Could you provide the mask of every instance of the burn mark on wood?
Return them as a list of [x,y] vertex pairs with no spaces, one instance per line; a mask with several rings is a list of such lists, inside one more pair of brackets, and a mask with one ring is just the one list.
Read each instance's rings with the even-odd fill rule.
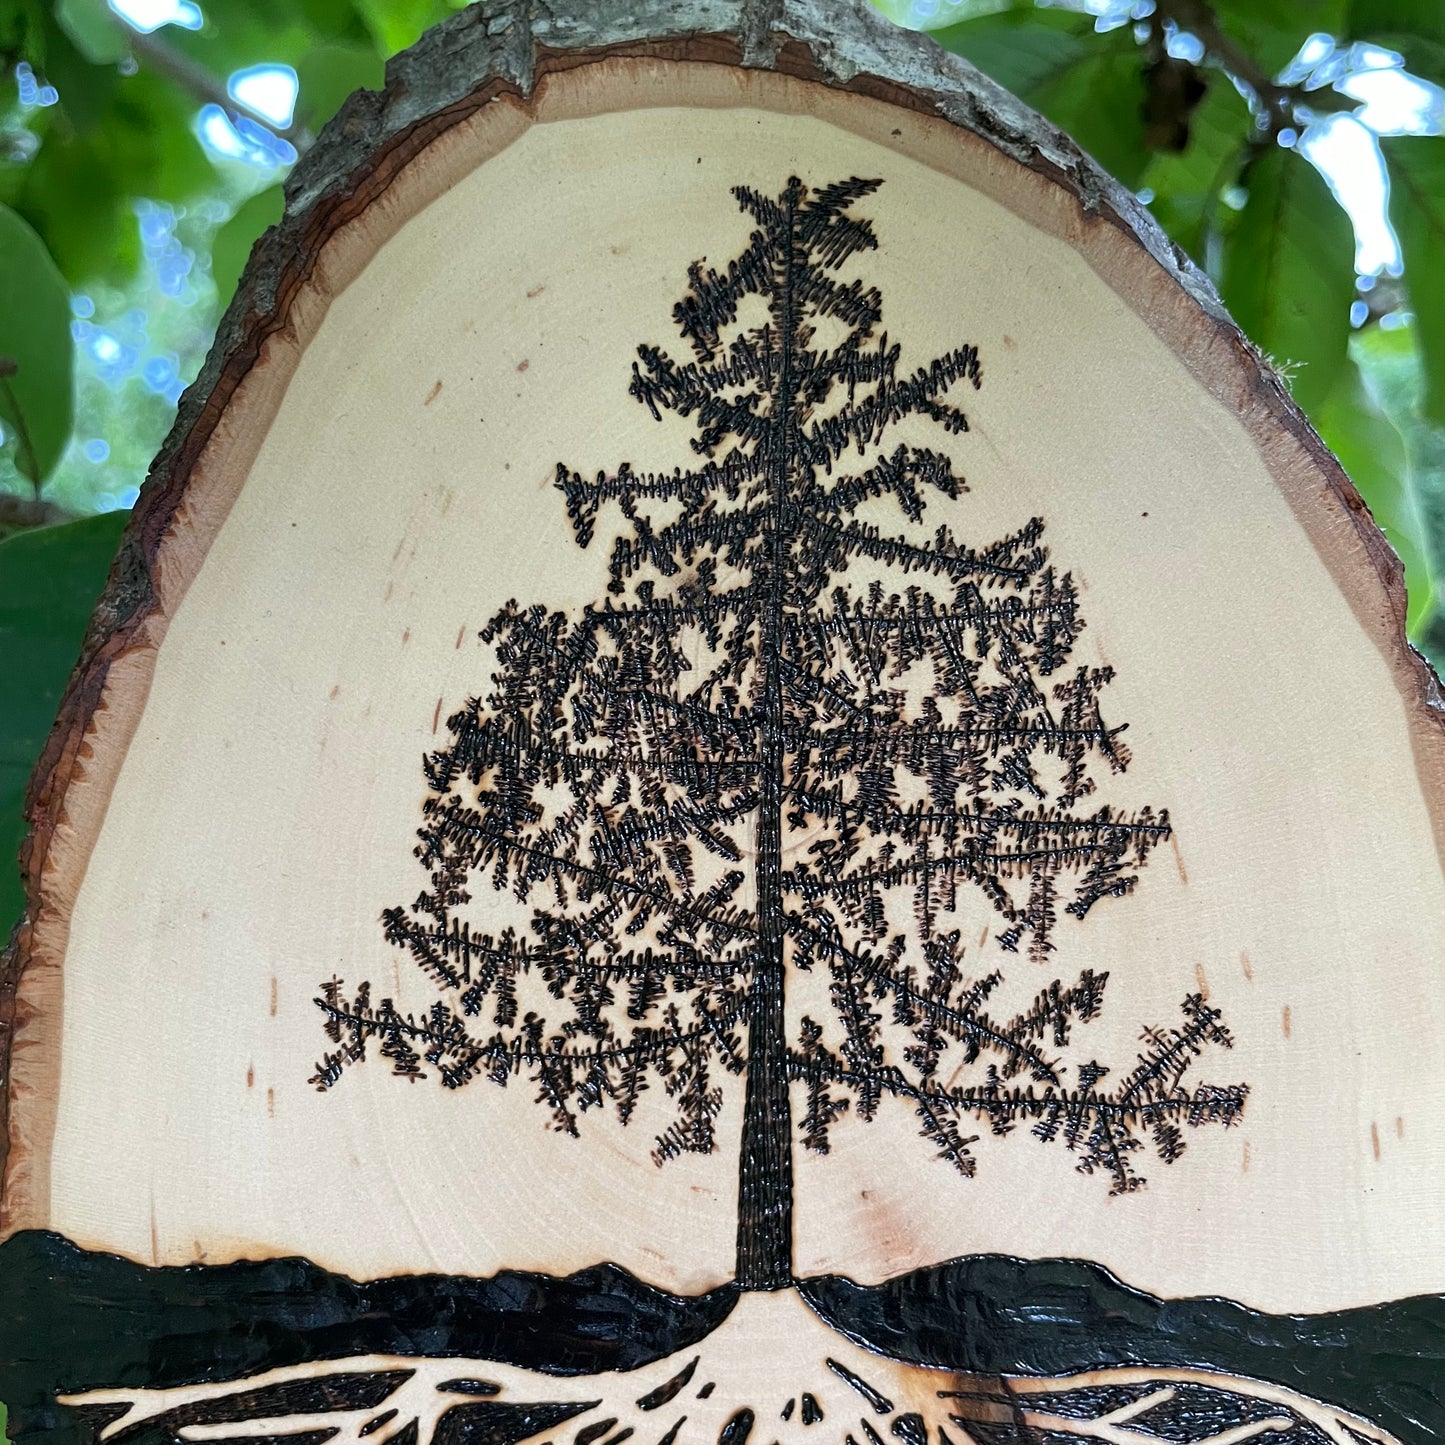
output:
[[1187,870],[1182,857],[1177,838],[1171,834],[1170,842],[1176,865],[1176,870],[1181,884],[1187,886],[1189,881]]
[[905,1445],[928,1445],[928,1435],[927,1428],[922,1416],[914,1411],[897,1417],[892,1423],[890,1431]]
[[729,1418],[719,1435],[718,1445],[746,1445],[755,1422],[755,1413],[751,1408],[743,1407],[738,1410]]
[[880,1414],[891,1413],[893,1406],[892,1401],[880,1393],[859,1376],[836,1360],[830,1357],[825,1360],[827,1367],[865,1399],[874,1410]]
[[609,1417],[602,1420],[595,1422],[578,1431],[576,1438],[576,1445],[594,1445],[616,1427],[618,1422],[616,1417]]
[[[558,463],[554,479],[579,548],[616,520],[607,596],[570,613],[512,600],[481,631],[497,660],[488,689],[448,717],[449,741],[425,760],[428,794],[416,849],[429,881],[414,901],[384,910],[383,933],[438,993],[428,1012],[407,1014],[367,983],[325,982],[318,1000],[329,1045],[311,1081],[325,1091],[370,1054],[410,1081],[431,1075],[448,1089],[527,1077],[555,1130],[575,1137],[588,1110],[610,1110],[626,1126],[648,1089],[669,1101],[653,1160],[713,1151],[727,1076],[743,1075],[737,1279],[745,1288],[778,1289],[791,1280],[792,1083],[804,1085],[796,1141],[823,1155],[844,1116],[871,1122],[885,1097],[907,1103],[933,1152],[966,1178],[976,1170],[969,1124],[1064,1145],[1118,1194],[1142,1187],[1141,1147],[1169,1165],[1184,1151],[1184,1129],[1238,1120],[1247,1086],[1189,1082],[1199,1056],[1233,1043],[1219,1011],[1191,992],[1176,1024],[1145,1028],[1137,1061],[1113,1071],[1073,1039],[1102,1013],[1108,974],[1050,975],[1070,921],[1132,891],[1155,846],[1174,837],[1167,811],[1101,801],[1101,785],[1130,765],[1122,726],[1105,722],[1099,697],[1114,673],[1071,657],[1084,622],[1074,581],[1050,564],[1039,517],[1004,538],[975,541],[932,515],[968,493],[952,452],[897,439],[905,420],[960,439],[970,427],[959,397],[983,386],[982,361],[970,342],[906,367],[865,264],[880,239],[861,211],[883,182],[854,176],[812,188],[794,176],[777,194],[733,188],[752,234],[721,270],[700,259],[672,313],[689,357],[641,344],[628,390],[659,421],[669,412],[690,422],[698,464],[651,473],[626,462],[593,478]],[[528,930],[474,926],[464,904],[483,886],[507,890],[533,910]],[[828,1014],[785,1026],[785,979],[796,968],[828,979]],[[1014,1013],[993,1007],[1014,957],[1042,972],[1033,1004]],[[995,923],[996,959],[975,958],[956,919],[969,906]],[[760,305],[768,322],[750,329],[738,318]],[[541,1008],[518,1000],[545,984]]]
[[397,1371],[331,1374],[238,1391],[228,1395],[200,1400],[128,1429],[123,1429],[111,1437],[115,1445],[140,1445],[144,1442],[182,1438],[180,1433],[189,1427],[229,1424],[255,1418],[279,1418],[291,1415],[309,1415],[371,1408],[380,1404],[411,1376],[412,1371]]
[[1223,1439],[1238,1441],[1284,1436],[1289,1445],[1326,1445],[1334,1437],[1295,1410],[1276,1401],[1252,1397],[1229,1389],[1227,1383],[1151,1382],[1086,1386],[1056,1391],[999,1383],[949,1393],[956,1403],[953,1419],[977,1445],[1063,1445],[1071,1439],[1167,1440],[1177,1445],[1212,1445]]
[[645,1411],[655,1410],[672,1401],[690,1383],[701,1357],[694,1357],[686,1366],[668,1381],[637,1400],[637,1407]]
[[[404,1275],[361,1284],[297,1259],[160,1269],[81,1250],[56,1235],[17,1233],[0,1247],[0,1388],[21,1445],[90,1445],[96,1423],[116,1418],[111,1406],[60,1407],[54,1398],[139,1380],[156,1389],[235,1378],[238,1387],[189,1406],[188,1421],[224,1424],[252,1419],[397,1405],[392,1393],[412,1372],[347,1370],[347,1357],[393,1355],[488,1360],[537,1371],[539,1396],[555,1396],[567,1376],[581,1402],[516,1403],[490,1396],[447,1409],[427,1445],[494,1445],[543,1409],[539,1430],[595,1410],[613,1432],[633,1398],[618,1374],[678,1353],[688,1361],[667,1383],[707,1357],[705,1341],[738,1298],[735,1288],[695,1298],[669,1296],[608,1265],[562,1279],[508,1272],[487,1280]],[[1125,1362],[1274,1382],[1365,1417],[1405,1442],[1445,1433],[1445,1297],[1423,1297],[1326,1315],[1273,1317],[1217,1298],[1165,1300],[1128,1288],[1095,1264],[982,1256],[922,1270],[873,1287],[834,1277],[799,1282],[810,1308],[845,1339],[888,1358],[971,1378],[951,1399],[956,1414],[985,1425],[1002,1417],[969,1414],[983,1389],[972,1380],[1007,1373],[1067,1377]],[[900,1412],[862,1370],[837,1371],[883,1440],[909,1445],[917,1406]],[[1089,1421],[1150,1394],[1047,1394],[1036,1381],[1013,1407]],[[1260,1401],[1220,1379],[1220,1393],[1177,1396],[1217,1432],[1248,1426]],[[326,1359],[338,1361],[334,1372],[257,1388],[243,1377]],[[1141,1418],[1141,1440],[1204,1441],[1208,1432],[1170,1434],[1178,1410]],[[822,1422],[822,1404],[806,1390],[797,1396],[800,1427]],[[126,1436],[127,1445],[173,1445],[175,1436],[144,1427]],[[1062,1445],[1041,1425],[1020,1416],[1026,1445]],[[487,1375],[458,1372],[445,1388],[484,1391]],[[777,1402],[748,1399],[737,1410],[778,1409]],[[1296,1420],[1299,1445],[1319,1445]],[[988,1329],[975,1328],[981,1304],[987,1308]],[[798,1364],[826,1372],[825,1358]],[[663,1438],[680,1439],[678,1420]]]

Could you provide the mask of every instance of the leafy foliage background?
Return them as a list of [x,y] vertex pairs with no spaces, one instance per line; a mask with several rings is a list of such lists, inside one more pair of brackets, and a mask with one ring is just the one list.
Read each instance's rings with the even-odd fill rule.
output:
[[[439,0],[119,0],[0,0],[0,854],[0,930],[22,907],[15,860],[22,796],[134,497],[184,386],[195,374],[255,237],[280,214],[284,173],[353,88],[381,85],[384,61],[455,7]],[[1351,220],[1309,157],[1309,140],[1337,116],[1362,109],[1351,78],[1383,68],[1445,86],[1445,5],[1439,0],[1034,0],[877,0],[895,19],[920,26],[1050,117],[1147,202],[1172,239],[1213,277],[1236,320],[1288,376],[1302,406],[1344,464],[1406,564],[1411,639],[1439,665],[1445,658],[1445,618],[1437,593],[1445,567],[1445,139],[1436,120],[1382,141],[1401,267],[1359,278]],[[238,79],[260,65],[295,79],[294,115],[259,112]]]

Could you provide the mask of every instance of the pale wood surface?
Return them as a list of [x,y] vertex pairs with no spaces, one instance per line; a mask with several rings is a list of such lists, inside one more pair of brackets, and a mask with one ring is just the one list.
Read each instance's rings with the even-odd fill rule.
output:
[[1439,969],[1445,925],[1438,839],[1442,742],[1398,633],[1399,599],[1327,462],[1278,421],[1278,401],[1242,352],[1120,227],[948,123],[763,71],[617,59],[547,79],[527,109],[504,99],[444,135],[332,247],[213,434],[159,557],[160,605],[111,673],[47,855],[15,1046],[6,1220],[159,1264],[297,1252],[360,1277],[419,1270],[570,1269],[605,1257],[671,1289],[695,1290],[731,1277],[740,1089],[730,1082],[717,1154],[653,1169],[649,1122],[596,1121],[577,1142],[547,1132],[527,1089],[405,1087],[374,1067],[323,1097],[305,1082],[320,1047],[314,992],[329,973],[386,980],[398,961],[379,936],[378,911],[415,894],[419,760],[448,711],[484,685],[490,666],[475,630],[509,596],[578,606],[605,591],[602,550],[577,551],[550,481],[557,460],[586,473],[625,458],[660,469],[688,460],[686,426],[655,423],[624,394],[637,342],[671,343],[670,309],[692,259],[728,260],[746,236],[727,187],[878,174],[886,183],[870,210],[883,243],[868,265],[908,364],[967,340],[980,346],[987,381],[969,405],[973,431],[946,444],[973,490],[945,513],[959,533],[988,540],[1043,514],[1054,559],[1080,581],[1088,624],[1079,656],[1118,668],[1107,701],[1135,756],[1109,798],[1170,808],[1178,853],[1156,857],[1134,898],[1072,930],[1068,966],[1110,968],[1129,989],[1097,1027],[1119,1056],[1195,982],[1226,1013],[1238,1044],[1209,1074],[1253,1086],[1242,1127],[1194,1134],[1186,1157],[1128,1198],[1110,1198],[1061,1151],[981,1141],[979,1178],[962,1181],[931,1160],[900,1105],[869,1127],[844,1124],[827,1159],[797,1153],[796,1269],[872,1280],[967,1252],[1083,1256],[1158,1294],[1219,1293],[1268,1310],[1321,1310],[1445,1288],[1445,1244],[1434,1224],[1445,1162]]

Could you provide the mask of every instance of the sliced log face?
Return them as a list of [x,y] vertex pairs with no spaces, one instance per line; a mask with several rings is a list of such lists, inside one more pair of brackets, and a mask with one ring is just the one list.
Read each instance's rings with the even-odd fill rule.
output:
[[1069,144],[958,64],[862,15],[713,5],[681,18],[468,13],[394,66],[386,96],[354,99],[301,168],[147,489],[35,788],[29,912],[12,951],[1,1381],[23,1429],[146,1439],[436,1437],[747,1440],[754,1430],[863,1441],[1122,1439],[1426,1439],[1442,1429],[1444,1090],[1442,739],[1432,678],[1403,640],[1400,570],[1347,481],[1197,277]]

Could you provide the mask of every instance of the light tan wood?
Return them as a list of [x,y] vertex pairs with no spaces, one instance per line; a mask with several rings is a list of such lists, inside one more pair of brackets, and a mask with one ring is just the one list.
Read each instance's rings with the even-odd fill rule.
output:
[[[1107,969],[1129,989],[1094,1028],[1100,1053],[1128,1061],[1141,1023],[1168,1017],[1189,988],[1224,1010],[1237,1044],[1208,1074],[1252,1086],[1241,1126],[1193,1133],[1178,1165],[1150,1168],[1148,1190],[1114,1198],[1062,1151],[984,1137],[974,1180],[938,1166],[897,1101],[870,1127],[846,1119],[825,1158],[796,1151],[795,1269],[872,1281],[965,1253],[1092,1258],[1159,1295],[1221,1294],[1269,1311],[1334,1309],[1445,1289],[1437,1200],[1445,1179],[1444,1030],[1445,885],[1439,862],[1442,736],[1399,630],[1399,599],[1378,545],[1308,436],[1284,429],[1253,364],[1129,235],[1052,181],[945,121],[782,74],[650,59],[612,59],[549,76],[527,104],[502,97],[439,136],[329,247],[222,416],[159,555],[158,605],[111,673],[64,792],[64,818],[46,853],[17,1017],[5,1221],[159,1265],[297,1253],[360,1278],[419,1271],[569,1270],[606,1258],[663,1287],[695,1292],[733,1277],[741,1082],[726,1080],[717,1153],[653,1167],[656,1096],[626,1130],[597,1118],[576,1141],[548,1131],[527,1087],[446,1091],[361,1068],[324,1096],[307,1084],[321,1042],[314,994],[332,971],[425,1009],[428,990],[380,934],[380,909],[416,894],[420,758],[493,667],[475,632],[510,597],[576,609],[606,593],[606,545],[578,551],[551,483],[558,460],[588,476],[625,458],[658,470],[689,462],[690,426],[672,416],[659,425],[625,395],[637,343],[674,341],[670,311],[694,258],[722,266],[747,238],[728,188],[882,176],[870,213],[882,243],[867,263],[907,367],[969,340],[985,365],[967,436],[917,435],[952,455],[971,492],[928,513],[968,538],[993,539],[1042,514],[1054,560],[1079,581],[1088,625],[1075,655],[1116,669],[1109,720],[1128,722],[1133,765],[1100,800],[1168,807],[1176,831],[1126,903],[1100,909],[1070,934],[1067,967]],[[819,1011],[825,979],[790,980],[789,1009]],[[998,958],[989,909],[969,917],[982,967]],[[1007,985],[1024,1004],[1041,980],[1017,966]]]

